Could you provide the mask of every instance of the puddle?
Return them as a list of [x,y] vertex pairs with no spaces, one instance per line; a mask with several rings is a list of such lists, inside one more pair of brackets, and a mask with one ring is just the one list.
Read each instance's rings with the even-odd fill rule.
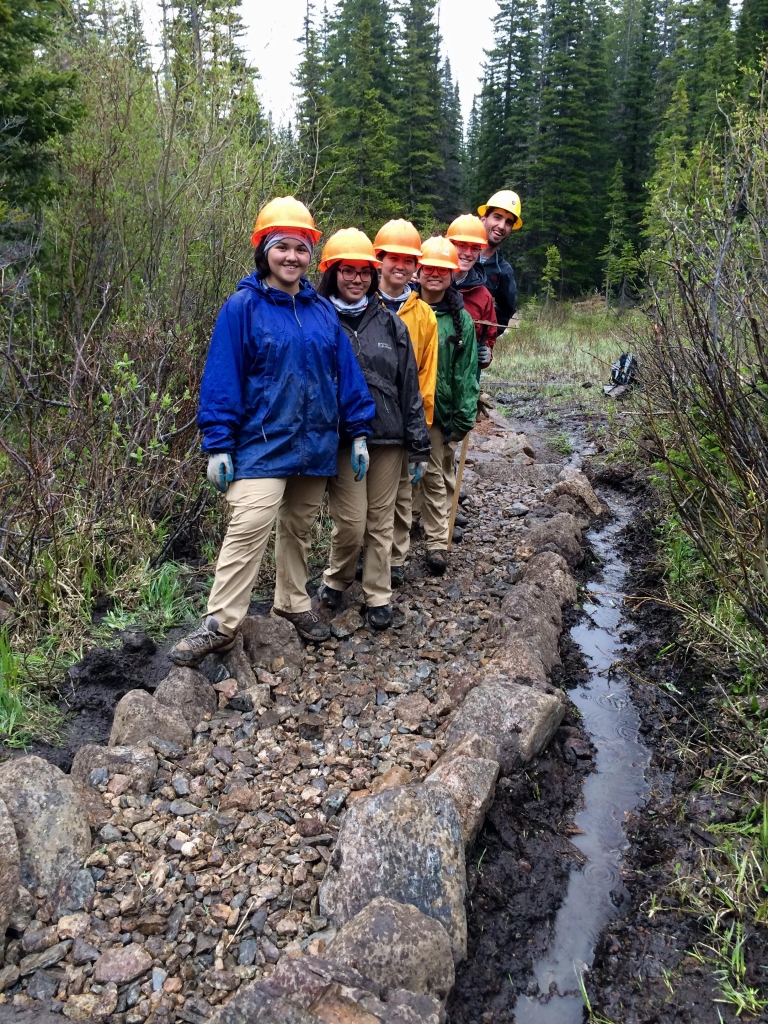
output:
[[590,673],[589,682],[568,694],[583,716],[583,726],[596,748],[595,771],[585,779],[583,790],[584,807],[575,817],[575,824],[584,834],[574,836],[572,842],[588,858],[582,867],[571,870],[566,897],[558,911],[548,955],[533,966],[540,995],[519,997],[514,1011],[516,1024],[583,1024],[584,1006],[578,985],[578,974],[591,965],[600,932],[628,896],[621,879],[620,866],[627,843],[622,825],[628,813],[641,806],[649,790],[644,776],[651,757],[639,738],[640,719],[632,703],[626,679],[612,668],[624,646],[617,635],[623,619],[621,606],[626,567],[616,547],[616,537],[632,516],[632,508],[614,493],[610,503],[615,518],[604,530],[586,535],[603,564],[602,580],[587,585],[593,599],[584,603],[584,617],[569,633],[585,657]]

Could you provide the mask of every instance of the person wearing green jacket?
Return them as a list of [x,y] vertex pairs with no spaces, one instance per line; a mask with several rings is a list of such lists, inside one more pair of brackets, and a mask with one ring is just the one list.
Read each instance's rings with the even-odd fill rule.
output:
[[421,297],[435,312],[438,325],[438,364],[433,423],[430,428],[431,454],[422,483],[422,520],[427,546],[426,566],[433,575],[443,575],[447,569],[449,515],[455,489],[455,455],[457,447],[475,423],[479,395],[477,342],[474,323],[463,306],[463,300],[452,279],[453,272],[459,270],[458,254],[451,241],[443,237],[433,237],[422,243],[422,256],[418,279]]

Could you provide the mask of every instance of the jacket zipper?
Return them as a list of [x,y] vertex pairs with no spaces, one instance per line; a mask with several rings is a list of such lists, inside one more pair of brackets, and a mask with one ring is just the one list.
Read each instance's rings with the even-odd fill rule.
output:
[[301,462],[302,468],[304,467],[305,455],[304,431],[307,420],[307,394],[308,390],[307,381],[307,359],[306,346],[303,342],[303,326],[298,316],[295,298],[295,296],[292,296],[293,310],[296,321],[300,329],[302,344],[302,349],[304,373],[304,387],[305,391],[304,400],[304,414],[302,432],[302,445]]

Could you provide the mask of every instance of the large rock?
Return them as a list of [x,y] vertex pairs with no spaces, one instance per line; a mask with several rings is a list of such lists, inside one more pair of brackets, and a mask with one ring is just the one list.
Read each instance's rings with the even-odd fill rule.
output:
[[20,883],[20,854],[14,826],[4,801],[0,799],[0,875],[0,944],[2,944],[10,918],[18,899],[18,890]]
[[562,608],[575,603],[577,596],[576,584],[569,570],[568,564],[560,553],[549,551],[544,551],[533,556],[525,566],[522,572],[522,579],[527,583],[533,583],[548,591],[556,597]]
[[464,904],[466,885],[462,824],[453,801],[443,787],[421,785],[392,788],[355,802],[345,814],[334,851],[325,874],[319,895],[321,913],[340,927],[357,914],[377,896],[385,896],[402,904],[410,904],[441,923],[450,936],[454,958],[457,962],[466,956],[466,918]]
[[77,874],[91,848],[91,837],[87,813],[78,796],[72,780],[59,769],[38,756],[28,756],[0,765],[0,798],[4,801],[18,840],[21,884],[30,890],[44,889],[57,906],[66,906],[71,897]]
[[192,730],[179,710],[161,704],[143,690],[132,690],[121,699],[116,708],[109,743],[110,747],[137,745],[147,746],[147,741],[153,737],[189,748],[192,741]]
[[562,555],[570,566],[579,566],[583,560],[582,537],[581,529],[576,518],[568,513],[559,513],[548,520],[533,527],[525,538],[521,547],[516,550],[517,557],[526,559],[543,551],[553,551]]
[[247,616],[243,622],[240,629],[243,639],[244,650],[252,666],[264,669],[270,672],[278,672],[286,667],[299,671],[304,663],[304,650],[294,626],[282,617],[261,617]]
[[447,998],[455,979],[451,945],[447,932],[441,925],[412,906],[399,903],[384,897],[377,897],[339,930],[324,952],[324,958],[356,969],[377,982],[386,996],[390,990],[402,988],[418,994],[428,994],[441,1001]]
[[[499,611],[492,620],[492,628],[510,642],[517,639],[524,641],[539,660],[548,674],[554,666],[560,664],[559,651],[559,640],[562,629],[562,611],[560,601],[554,594],[535,583],[521,582],[512,587],[502,601]],[[526,672],[515,673],[524,676]]]
[[209,1024],[439,1024],[441,1004],[433,997],[400,990],[391,992],[385,1004],[380,997],[382,991],[373,980],[348,967],[310,956],[295,959],[283,958],[270,978],[241,987],[235,996],[210,1018]]
[[158,761],[154,752],[144,747],[122,746],[107,747],[94,745],[87,745],[80,748],[75,755],[70,774],[75,781],[87,786],[92,772],[99,769],[106,768],[109,778],[116,774],[127,776],[131,781],[131,789],[138,794],[148,794],[158,769]]
[[188,726],[192,729],[206,718],[206,715],[211,715],[217,710],[217,696],[211,685],[203,673],[193,668],[175,666],[156,688],[153,698],[165,707],[178,710],[182,715]]
[[593,515],[600,515],[603,509],[601,504],[588,480],[582,471],[573,467],[566,467],[561,472],[560,479],[553,488],[553,493],[557,495],[564,494],[571,496],[579,502],[587,512]]
[[444,761],[439,761],[426,778],[425,783],[438,783],[447,787],[455,804],[462,823],[465,845],[473,842],[481,828],[487,812],[493,801],[496,782],[499,772],[499,765],[497,761],[484,758],[476,758],[460,755]]
[[505,680],[490,680],[471,690],[446,733],[447,744],[457,743],[469,734],[476,733],[487,736],[494,741],[496,750],[495,760],[499,763],[502,773],[507,773],[519,765],[526,763],[549,743],[564,715],[565,705],[559,696],[545,693],[535,687],[515,684]]
[[[495,653],[485,668],[486,677],[502,675],[512,679],[525,679],[537,683],[545,683],[548,676],[538,645],[526,639],[511,635],[507,632],[504,643]],[[501,621],[499,616],[493,623],[495,629],[502,630],[510,624]]]

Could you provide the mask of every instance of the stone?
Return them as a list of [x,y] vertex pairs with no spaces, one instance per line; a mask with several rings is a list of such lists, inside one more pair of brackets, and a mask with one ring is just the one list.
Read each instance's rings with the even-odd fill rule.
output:
[[358,801],[347,810],[319,892],[320,913],[338,927],[342,926],[379,895],[414,906],[426,915],[440,922],[450,936],[454,960],[458,962],[466,956],[466,918],[464,906],[466,883],[462,824],[453,802],[442,787],[421,784],[394,788]]
[[116,1008],[118,999],[118,992],[116,984],[106,984],[99,995],[92,992],[69,996],[64,1006],[63,1014],[71,1020],[89,1022],[95,1019],[102,1019],[113,1014]]
[[417,729],[421,722],[429,718],[432,706],[427,698],[421,692],[402,696],[398,699],[395,710],[395,716],[408,728],[413,730]]
[[88,963],[94,963],[100,958],[101,954],[97,948],[87,942],[82,938],[76,938],[73,947],[73,963],[77,965],[82,965]]
[[154,781],[158,768],[158,761],[154,753],[145,747],[129,746],[107,746],[87,745],[80,748],[75,755],[70,773],[72,778],[87,782],[92,772],[105,769],[108,777],[117,774],[127,775],[131,781],[130,788],[139,795],[148,793]]
[[463,756],[474,758],[483,758],[493,760],[496,749],[496,742],[488,736],[475,733],[469,733],[447,748],[438,763],[444,763],[453,758]]
[[92,895],[95,890],[94,878],[88,869],[83,868],[76,872],[72,882],[70,894],[65,902],[66,904],[65,909],[72,910],[78,910],[82,909],[88,897]]
[[255,939],[250,938],[242,940],[239,945],[238,952],[238,965],[243,966],[252,966],[256,958],[258,951],[258,945]]
[[108,746],[119,746],[134,745],[149,746],[149,740],[155,737],[162,741],[167,741],[182,748],[188,748],[192,741],[192,730],[180,710],[160,703],[143,690],[132,690],[122,697],[116,707]]
[[16,984],[20,976],[20,972],[18,966],[12,964],[8,964],[4,968],[0,969],[0,992]]
[[558,695],[544,693],[537,688],[498,680],[488,680],[471,691],[446,732],[446,739],[449,745],[460,741],[469,734],[476,733],[487,736],[495,743],[495,760],[504,774],[525,763],[547,746],[563,718],[565,705]]
[[562,555],[571,567],[579,566],[583,560],[582,537],[582,532],[575,517],[568,513],[559,513],[548,520],[533,527],[525,538],[524,545],[532,554],[537,554],[543,551],[554,551]]
[[20,878],[22,885],[31,890],[44,889],[57,907],[65,905],[72,892],[76,876],[91,848],[91,837],[88,816],[71,779],[58,768],[39,757],[30,755],[0,765],[0,797],[4,802],[18,841]]
[[93,979],[99,983],[108,983],[123,984],[139,977],[150,969],[153,961],[152,956],[144,946],[134,943],[124,946],[110,949],[101,954],[94,966]]
[[560,474],[560,479],[552,489],[554,494],[566,494],[581,502],[587,511],[596,516],[602,514],[603,508],[587,478],[582,471],[574,467],[565,467]]
[[310,740],[321,740],[327,721],[327,715],[311,713],[304,713],[299,716],[297,723],[300,737]]
[[304,661],[304,650],[294,626],[287,620],[280,617],[246,616],[240,628],[245,652],[251,665],[255,668],[261,668],[271,671],[276,671],[275,665],[282,660],[283,665],[300,671]]
[[[235,693],[239,692],[247,692],[258,687],[258,681],[249,659],[244,650],[244,639],[242,633],[238,633],[234,646],[231,650],[222,656],[222,661],[230,676],[236,683]],[[232,697],[236,696],[233,692]]]
[[189,816],[200,812],[200,808],[196,805],[188,801],[181,799],[176,799],[169,804],[169,811],[172,815],[181,816]]
[[18,891],[20,883],[20,854],[14,825],[4,801],[0,798],[0,850],[3,854],[0,858],[0,943],[4,937],[12,914],[18,899]]
[[223,795],[220,802],[219,809],[223,811],[232,808],[239,810],[246,811],[258,810],[260,806],[260,798],[258,788],[248,788],[246,785],[242,784],[235,787]]
[[217,699],[213,688],[203,673],[193,668],[174,666],[168,674],[160,683],[154,693],[154,699],[164,706],[179,711],[191,729],[217,710]]
[[37,953],[47,949],[56,944],[58,940],[58,931],[56,926],[40,927],[33,924],[24,934],[22,938],[22,947],[25,953]]
[[438,783],[443,785],[449,790],[461,819],[465,844],[469,845],[476,838],[494,798],[495,787],[499,772],[499,765],[497,761],[484,758],[476,758],[460,755],[446,761],[439,761],[425,779],[425,783]]
[[[493,631],[502,636],[505,645],[515,640],[522,640],[527,643],[529,655],[533,653],[540,660],[545,672],[549,673],[554,666],[560,664],[559,651],[559,640],[562,629],[562,611],[560,602],[555,595],[533,583],[521,582],[511,588],[502,601],[499,611],[492,621]],[[486,666],[485,678],[490,674]]]
[[374,779],[371,785],[371,793],[377,794],[385,790],[398,786],[403,786],[408,785],[411,781],[411,775],[406,769],[398,765],[394,765],[385,772]]
[[391,990],[402,988],[418,994],[429,994],[441,1001],[446,999],[454,983],[454,967],[450,939],[442,926],[412,906],[396,902],[385,897],[377,897],[339,930],[324,952],[324,959],[354,968],[377,982],[385,995]]
[[68,953],[72,945],[71,940],[64,940],[40,952],[23,957],[19,964],[19,970],[22,977],[31,974],[38,970],[53,966],[62,960]]
[[104,843],[118,842],[122,842],[122,832],[114,826],[110,824],[106,824],[99,830],[99,837]]
[[44,1001],[53,998],[59,990],[59,981],[51,975],[41,969],[33,975],[28,984],[27,989],[27,995],[31,998],[40,1001]]
[[75,939],[84,936],[88,931],[90,927],[90,915],[86,913],[77,913],[72,915],[67,915],[60,917],[57,926],[58,935],[60,939],[70,938]]
[[356,608],[352,607],[333,618],[330,623],[330,629],[333,636],[338,639],[343,639],[352,636],[355,632],[363,627],[364,623],[363,619],[359,612]]
[[[514,636],[510,631],[509,619],[501,622],[497,619],[494,624],[495,628],[508,630],[503,643],[495,653],[486,668],[486,677],[503,676],[513,679],[526,679],[534,683],[543,684],[547,682],[548,674],[543,662],[541,652],[531,640]],[[548,661],[552,659],[551,648],[547,648]]]
[[575,603],[577,598],[577,590],[575,581],[570,573],[568,565],[563,556],[555,552],[544,551],[533,556],[525,566],[522,572],[522,579],[527,583],[535,583],[541,588],[551,592],[559,601],[562,608]]

